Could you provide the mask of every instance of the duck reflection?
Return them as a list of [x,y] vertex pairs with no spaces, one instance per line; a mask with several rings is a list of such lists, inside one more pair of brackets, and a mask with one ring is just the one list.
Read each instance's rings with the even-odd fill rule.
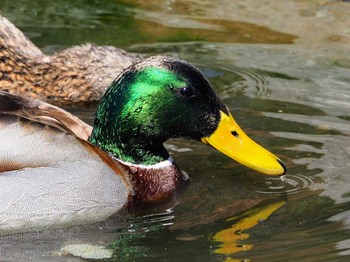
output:
[[[265,220],[269,217],[287,202],[283,200],[270,204],[266,204],[262,206],[256,207],[241,214],[227,219],[226,222],[234,221],[234,224],[230,227],[222,230],[216,233],[212,238],[213,241],[220,243],[213,253],[221,254],[229,256],[230,255],[249,250],[253,248],[253,244],[245,244],[241,242],[248,239],[250,235],[245,231],[252,228]],[[228,256],[225,261],[242,261],[240,260],[236,260]]]

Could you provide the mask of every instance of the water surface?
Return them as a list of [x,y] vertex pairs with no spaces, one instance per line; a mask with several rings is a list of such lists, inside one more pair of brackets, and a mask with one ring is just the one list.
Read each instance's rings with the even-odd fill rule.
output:
[[[347,44],[348,34],[343,23],[347,18],[344,14],[350,4],[330,1],[329,5],[310,1],[290,1],[288,17],[282,14],[280,1],[268,1],[255,9],[244,1],[237,6],[229,1],[165,1],[158,5],[146,4],[141,1],[63,1],[0,1],[0,13],[9,18],[46,52],[55,52],[72,45],[88,42],[120,46],[128,50],[146,55],[161,54],[176,56],[194,63],[205,73],[240,125],[250,136],[283,159],[289,168],[284,183],[279,179],[261,175],[237,164],[223,155],[200,143],[180,139],[169,141],[167,147],[180,166],[191,176],[191,185],[167,203],[138,212],[131,216],[123,214],[101,223],[63,229],[1,237],[0,258],[9,261],[86,261],[80,256],[73,256],[61,249],[68,245],[83,244],[109,247],[115,254],[108,260],[128,261],[286,261],[348,261],[350,253],[350,163],[350,53]],[[91,124],[93,120],[94,108],[79,108],[67,108]],[[312,27],[323,27],[323,32],[308,31]],[[307,28],[301,27],[302,21],[310,21]],[[335,30],[330,30],[326,23],[333,23]],[[335,13],[339,19],[331,20]]]

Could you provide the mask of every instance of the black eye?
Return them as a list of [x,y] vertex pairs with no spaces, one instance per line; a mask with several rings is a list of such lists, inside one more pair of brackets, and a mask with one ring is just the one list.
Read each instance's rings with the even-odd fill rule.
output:
[[194,91],[193,91],[192,87],[187,86],[180,89],[180,94],[185,97],[192,97],[194,95]]

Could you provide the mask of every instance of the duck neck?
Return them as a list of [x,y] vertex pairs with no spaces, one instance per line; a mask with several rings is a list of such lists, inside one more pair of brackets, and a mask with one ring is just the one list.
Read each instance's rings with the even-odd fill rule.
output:
[[172,196],[179,185],[188,180],[188,176],[182,173],[167,152],[163,145],[163,141],[159,139],[157,140],[144,137],[144,133],[138,133],[137,130],[128,130],[128,124],[121,130],[117,128],[107,128],[99,125],[97,120],[89,140],[91,143],[97,146],[109,154],[114,158],[118,159],[125,170],[130,176],[133,187],[133,193],[130,204],[132,206],[135,204],[147,204],[162,201]]
[[121,162],[125,170],[129,172],[133,187],[133,194],[129,203],[128,207],[142,206],[154,203],[158,203],[169,199],[178,189],[182,189],[181,185],[187,185],[188,179],[188,175],[180,170],[170,157],[169,160],[151,166],[129,165],[131,164]]
[[112,156],[112,157],[122,161],[125,163],[129,163],[137,165],[142,165],[149,166],[154,165],[169,159],[169,154],[165,148],[164,149],[163,143],[152,143],[152,141],[143,141],[139,139],[135,138],[129,138],[123,139],[123,136],[114,135],[108,137],[112,137],[112,140],[110,140],[104,136],[102,140],[98,134],[98,131],[94,129],[88,141],[97,146]]

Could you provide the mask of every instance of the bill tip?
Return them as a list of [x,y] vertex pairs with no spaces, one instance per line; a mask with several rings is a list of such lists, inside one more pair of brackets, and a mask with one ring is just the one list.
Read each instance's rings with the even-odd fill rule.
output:
[[287,168],[283,161],[282,161],[279,159],[277,159],[277,161],[281,166],[283,169],[283,173],[280,175],[283,176],[287,173]]

